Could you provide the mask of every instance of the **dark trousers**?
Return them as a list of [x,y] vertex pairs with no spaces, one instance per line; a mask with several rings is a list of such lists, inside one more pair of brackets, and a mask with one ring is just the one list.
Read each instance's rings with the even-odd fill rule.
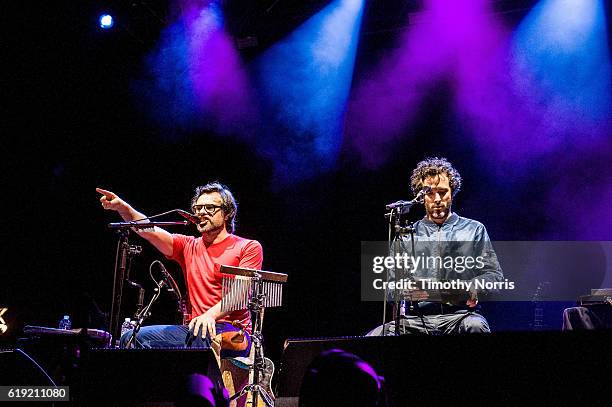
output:
[[[478,313],[465,310],[460,310],[450,314],[439,314],[418,316],[416,315],[402,316],[400,320],[400,334],[451,334],[474,333],[489,333],[490,329],[488,323],[484,317]],[[395,335],[395,320],[384,325],[384,335]],[[369,332],[366,336],[383,336],[383,326],[381,325]]]

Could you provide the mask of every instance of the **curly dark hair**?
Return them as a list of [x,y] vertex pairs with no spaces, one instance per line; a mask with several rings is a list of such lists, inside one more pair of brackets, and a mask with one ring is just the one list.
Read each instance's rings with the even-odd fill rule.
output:
[[195,190],[193,198],[191,200],[191,207],[196,204],[197,200],[201,195],[216,192],[220,194],[223,202],[222,209],[228,217],[225,223],[227,230],[232,234],[235,230],[235,220],[237,213],[237,203],[232,193],[227,186],[216,181],[202,186],[198,186]]
[[414,195],[416,195],[423,187],[423,180],[429,176],[435,176],[444,173],[449,178],[449,182],[452,192],[453,197],[460,191],[462,183],[462,179],[459,173],[447,159],[442,157],[428,157],[418,163],[411,176],[411,188]]

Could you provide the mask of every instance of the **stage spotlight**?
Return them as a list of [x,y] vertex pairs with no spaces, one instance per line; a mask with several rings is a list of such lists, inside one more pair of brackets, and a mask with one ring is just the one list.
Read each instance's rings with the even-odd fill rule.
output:
[[109,14],[102,14],[99,18],[99,25],[101,28],[106,30],[112,28],[114,24],[114,20],[112,16]]
[[521,68],[520,75],[536,78],[542,91],[548,92],[547,96],[569,108],[571,113],[565,111],[564,116],[584,117],[599,120],[608,120],[612,103],[610,96],[611,76],[610,56],[608,43],[605,0],[574,1],[566,0],[541,0],[530,12],[521,23],[514,36],[514,53],[517,66]]
[[265,79],[261,92],[263,102],[270,111],[274,111],[273,125],[286,130],[281,146],[276,136],[262,142],[268,144],[261,149],[270,152],[283,181],[291,182],[308,178],[319,172],[329,170],[335,163],[341,147],[344,122],[344,114],[350,90],[364,4],[365,0],[335,0],[319,11],[290,34],[257,58],[256,65],[257,75]]

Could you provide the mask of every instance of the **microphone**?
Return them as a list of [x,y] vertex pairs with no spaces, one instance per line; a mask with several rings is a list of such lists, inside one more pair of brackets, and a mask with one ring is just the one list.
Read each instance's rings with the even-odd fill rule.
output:
[[163,275],[163,283],[168,286],[168,291],[173,293],[176,300],[180,302],[182,298],[180,291],[176,282],[161,262],[158,262]]
[[388,210],[392,210],[395,209],[399,207],[410,206],[414,204],[416,202],[411,201],[407,201],[402,200],[389,204],[388,204],[384,207]]
[[[428,186],[424,186],[417,194],[413,200],[407,201],[402,200],[386,205],[386,210],[392,210],[398,208],[404,209],[402,208],[406,207],[410,208],[409,207],[416,203],[423,203],[423,196],[431,192],[432,188]],[[405,212],[402,210],[403,214]]]
[[192,223],[196,225],[200,225],[201,221],[198,217],[191,213],[180,209],[176,209],[175,211],[182,217],[186,219]]
[[422,203],[424,195],[431,193],[432,189],[430,186],[424,186],[418,193],[414,200],[419,203]]

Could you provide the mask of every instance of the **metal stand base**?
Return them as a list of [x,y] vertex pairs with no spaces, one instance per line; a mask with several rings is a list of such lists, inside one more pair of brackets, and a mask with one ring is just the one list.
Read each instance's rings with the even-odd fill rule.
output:
[[268,393],[261,385],[257,384],[248,384],[241,389],[241,390],[230,397],[230,401],[237,399],[249,393],[253,394],[252,395],[252,406],[257,407],[258,395],[262,395],[261,396],[266,407],[274,407],[274,402],[272,398]]

